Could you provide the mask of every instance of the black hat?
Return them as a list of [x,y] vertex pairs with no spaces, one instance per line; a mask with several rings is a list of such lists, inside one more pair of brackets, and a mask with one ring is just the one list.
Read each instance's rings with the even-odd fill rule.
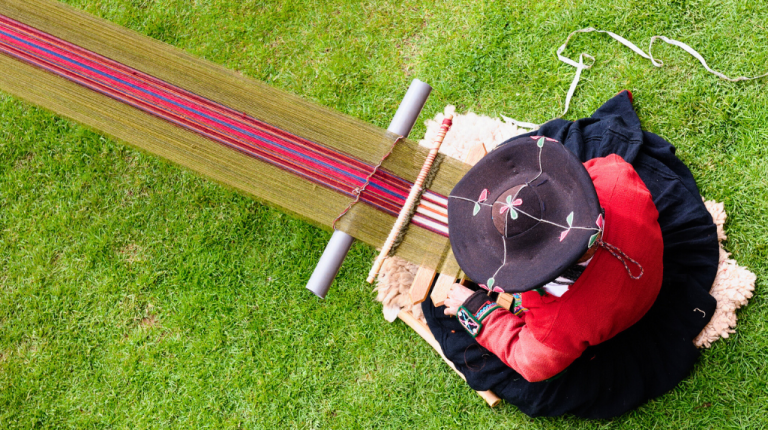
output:
[[526,136],[509,140],[480,160],[459,182],[451,192],[448,205],[449,237],[454,254],[461,268],[468,277],[487,289],[498,292],[521,292],[540,287],[552,280],[577,261],[599,237],[603,227],[603,218],[597,195],[589,174],[577,157],[556,140],[540,136]]

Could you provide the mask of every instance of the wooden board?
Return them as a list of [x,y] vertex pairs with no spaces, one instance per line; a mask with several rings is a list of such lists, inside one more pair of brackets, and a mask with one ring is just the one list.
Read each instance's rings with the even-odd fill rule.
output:
[[457,277],[444,274],[441,274],[438,279],[434,287],[432,292],[431,297],[433,303],[435,307],[442,306],[447,298],[449,292],[452,285],[457,282]]
[[499,305],[503,307],[504,309],[509,310],[514,302],[514,299],[512,295],[508,293],[500,293],[496,301]]
[[412,304],[418,304],[425,301],[433,281],[436,274],[436,270],[428,265],[421,265],[418,270],[414,278],[414,280],[409,291],[409,296]]

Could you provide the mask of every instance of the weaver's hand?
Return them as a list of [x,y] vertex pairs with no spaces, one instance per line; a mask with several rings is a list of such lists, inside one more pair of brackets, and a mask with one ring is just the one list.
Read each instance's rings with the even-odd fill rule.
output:
[[444,314],[451,316],[455,316],[459,308],[473,293],[473,291],[456,282],[450,289],[447,298],[444,303],[445,307]]

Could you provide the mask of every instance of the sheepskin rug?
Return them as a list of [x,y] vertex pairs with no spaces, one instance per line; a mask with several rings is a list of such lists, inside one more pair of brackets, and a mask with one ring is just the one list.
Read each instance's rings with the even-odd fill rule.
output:
[[[722,247],[722,242],[727,238],[723,228],[727,216],[722,202],[705,201],[706,206],[712,216],[717,228],[720,244],[720,260],[717,274],[710,293],[717,301],[716,310],[710,322],[693,342],[698,347],[710,347],[712,343],[721,338],[728,338],[730,334],[734,333],[737,322],[736,310],[746,305],[753,294],[756,276],[744,267],[738,265]],[[456,115],[454,106],[447,106],[444,112],[436,115],[434,119],[426,121],[427,131],[420,145],[429,147],[432,140],[437,133],[446,114],[450,113],[454,114],[453,125],[444,140],[439,152],[462,161],[470,149],[478,144],[483,143],[488,151],[511,137],[525,133],[538,126],[531,124],[521,123],[505,117],[501,119],[469,113]],[[375,290],[377,294],[376,300],[382,303],[385,319],[390,322],[394,321],[401,310],[411,311],[418,319],[424,320],[420,305],[411,305],[408,292],[419,266],[398,257],[391,257],[386,260],[380,272]]]

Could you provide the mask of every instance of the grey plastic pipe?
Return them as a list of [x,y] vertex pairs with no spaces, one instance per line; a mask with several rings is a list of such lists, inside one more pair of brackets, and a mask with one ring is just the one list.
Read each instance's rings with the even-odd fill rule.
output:
[[[325,297],[343,262],[353,242],[353,237],[339,230],[335,230],[307,284],[306,288],[321,298]],[[387,130],[398,135],[407,137],[412,129],[432,90],[431,86],[417,79],[414,79],[399,106]]]

